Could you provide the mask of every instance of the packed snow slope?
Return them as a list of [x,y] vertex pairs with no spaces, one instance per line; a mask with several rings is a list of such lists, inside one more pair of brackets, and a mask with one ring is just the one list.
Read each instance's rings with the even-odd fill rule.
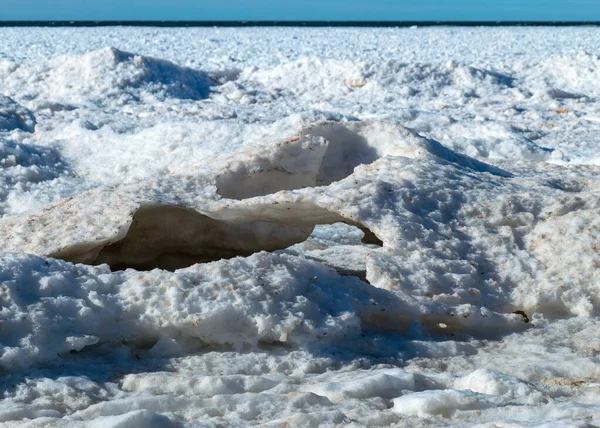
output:
[[548,427],[600,425],[600,107],[600,30],[593,28],[234,29],[74,28],[34,29],[2,28],[0,58],[0,427],[81,427],[414,426]]

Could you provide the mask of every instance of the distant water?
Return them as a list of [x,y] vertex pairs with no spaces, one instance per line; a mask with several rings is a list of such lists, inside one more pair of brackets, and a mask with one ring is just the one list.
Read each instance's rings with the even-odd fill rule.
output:
[[112,26],[137,26],[168,27],[299,27],[411,27],[416,26],[421,27],[444,26],[477,27],[519,26],[600,26],[600,21],[0,21],[0,27],[89,27]]

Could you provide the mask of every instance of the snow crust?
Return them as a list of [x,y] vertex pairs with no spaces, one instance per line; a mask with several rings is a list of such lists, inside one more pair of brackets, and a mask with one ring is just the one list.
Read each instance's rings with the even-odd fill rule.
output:
[[159,29],[147,28],[33,29],[3,28],[0,50],[0,389],[0,426],[36,427],[399,426],[594,426],[600,424],[599,314],[600,182],[598,171],[600,34],[595,28],[379,29]]

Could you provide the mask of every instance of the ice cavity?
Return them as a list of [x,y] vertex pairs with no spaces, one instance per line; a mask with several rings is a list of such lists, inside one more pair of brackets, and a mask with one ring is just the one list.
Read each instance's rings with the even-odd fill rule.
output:
[[[168,186],[170,193],[180,186],[203,187],[207,193],[192,202],[170,197],[138,197],[135,193],[145,194],[138,184],[97,189],[51,207],[42,215],[32,215],[38,235],[25,243],[20,236],[13,234],[15,248],[24,245],[36,254],[47,255],[75,262],[95,264],[107,263],[114,269],[134,268],[141,269],[163,268],[172,270],[196,263],[249,255],[256,252],[283,249],[306,240],[315,225],[342,222],[361,228],[365,242],[381,245],[381,240],[362,223],[312,203],[309,198],[297,202],[285,195],[270,201],[242,202],[257,195],[267,196],[281,191],[331,183],[352,174],[354,167],[394,152],[414,155],[414,146],[426,141],[400,126],[375,122],[362,124],[325,122],[302,130],[292,137],[272,145],[262,145],[252,153],[235,154],[229,159],[217,160],[212,167],[218,175],[199,182],[189,177],[174,177],[142,187]],[[95,218],[95,224],[84,227],[78,222],[83,218]],[[241,203],[219,202],[221,197],[239,199]]]
[[212,82],[205,73],[176,65],[168,61],[136,55],[113,48],[107,48],[80,55],[64,55],[37,62],[28,63],[7,72],[4,81],[5,91],[27,101],[36,109],[64,110],[73,109],[79,104],[97,104],[102,105],[116,103],[122,105],[129,102],[135,102],[145,98],[163,99],[167,98],[200,99],[207,97]]
[[[94,264],[108,264],[114,269],[135,268],[139,270],[147,270],[155,267],[172,270],[198,263],[210,262],[240,256],[247,256],[260,251],[272,251],[284,248],[306,239],[311,232],[311,228],[280,224],[266,221],[260,221],[238,224],[216,220],[191,210],[167,206],[141,207],[135,214],[126,236],[122,239],[101,249],[95,258],[88,261]],[[69,249],[53,256],[68,259]]]
[[358,165],[372,163],[381,157],[392,156],[441,159],[480,171],[485,171],[504,176],[509,175],[498,169],[450,151],[435,141],[428,140],[397,124],[381,122],[355,122],[345,123],[325,122],[304,129],[295,136],[271,146],[264,147],[254,153],[238,155],[235,163],[224,161],[225,166],[215,179],[217,195],[243,202],[205,208],[141,202],[123,210],[126,219],[125,224],[113,224],[111,235],[98,237],[91,242],[73,242],[55,246],[44,254],[70,261],[94,264],[108,263],[114,270],[132,267],[139,269],[163,268],[176,269],[200,262],[207,262],[239,256],[246,256],[259,251],[274,251],[305,241],[315,225],[342,222],[359,227],[364,234],[364,243],[381,245],[382,241],[372,230],[357,219],[318,205],[307,199],[296,201],[285,193],[278,198],[245,203],[246,199],[274,194],[280,191],[327,185],[350,176]]
[[351,122],[343,123],[327,121],[303,129],[295,135],[275,144],[271,149],[263,149],[258,153],[250,155],[228,165],[225,170],[216,177],[218,193],[223,197],[240,200],[257,196],[263,196],[281,190],[287,190],[326,185],[350,176],[358,165],[371,163],[383,156],[399,153],[409,156],[415,156],[414,152],[424,140],[402,126],[383,122]]
[[[171,177],[141,186],[136,184],[102,188],[82,194],[49,208],[42,214],[34,214],[26,227],[14,225],[6,242],[8,249],[18,249],[75,262],[94,264],[106,263],[115,269],[131,267],[142,269],[161,268],[174,269],[197,263],[248,255],[262,250],[273,251],[305,241],[315,225],[341,222],[360,228],[364,234],[363,242],[382,246],[383,229],[376,224],[369,224],[343,205],[352,205],[357,181],[342,186],[349,198],[337,207],[327,201],[318,203],[312,193],[294,194],[285,191],[316,187],[327,193],[329,186],[352,175],[359,165],[371,164],[378,159],[404,158],[448,162],[478,172],[486,172],[505,177],[508,173],[451,151],[435,141],[426,139],[395,123],[381,122],[323,122],[303,129],[291,137],[272,145],[263,145],[249,153],[241,153],[216,161],[212,167],[217,176],[211,176],[209,167],[205,177],[196,179],[190,176]],[[12,227],[14,218],[4,222],[7,229]]]
[[[78,242],[71,239],[72,244],[61,245],[59,251],[50,251],[47,255],[65,260],[96,265],[106,263],[114,270],[133,268],[140,270],[159,268],[172,270],[196,264],[216,261],[240,256],[245,257],[257,252],[283,249],[306,240],[316,224],[328,224],[343,221],[358,225],[367,232],[369,238],[373,234],[363,226],[311,203],[295,204],[283,203],[274,205],[267,203],[250,206],[221,206],[215,209],[200,210],[189,207],[143,203],[123,211],[123,207],[107,214],[114,219],[121,218],[124,224],[112,223],[108,236],[100,234],[89,242]],[[98,231],[105,227],[98,223]],[[69,209],[70,201],[64,208]]]

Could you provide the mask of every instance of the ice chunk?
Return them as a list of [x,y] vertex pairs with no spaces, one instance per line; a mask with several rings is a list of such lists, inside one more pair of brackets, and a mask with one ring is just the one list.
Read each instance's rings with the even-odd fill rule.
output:
[[436,391],[430,391],[418,392],[402,396],[393,400],[394,404],[393,410],[398,413],[407,416],[427,417],[438,416],[449,418],[456,412],[460,410],[480,410],[504,405],[504,400],[497,397],[465,390],[438,390]]
[[321,382],[303,387],[304,391],[311,392],[326,397],[334,403],[338,403],[348,399],[364,399],[374,397],[392,398],[397,396],[404,390],[414,391],[423,388],[424,383],[420,377],[404,371],[400,369],[381,369],[383,370],[363,371],[355,371],[351,373],[333,374],[328,374],[321,376]]
[[454,388],[462,390],[470,390],[478,393],[490,395],[499,396],[507,400],[521,402],[533,405],[543,403],[543,394],[533,385],[520,379],[496,371],[485,369],[479,369],[459,379],[454,382]]

